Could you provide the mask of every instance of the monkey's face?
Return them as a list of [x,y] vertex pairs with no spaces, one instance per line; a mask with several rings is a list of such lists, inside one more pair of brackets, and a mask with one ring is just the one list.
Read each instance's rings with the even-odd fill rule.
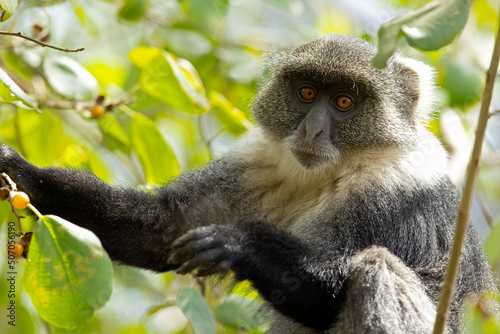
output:
[[340,143],[335,128],[338,124],[352,117],[358,113],[363,102],[363,98],[352,84],[351,88],[343,83],[329,84],[325,85],[313,80],[301,79],[290,80],[289,87],[289,94],[291,98],[293,107],[300,117],[298,125],[286,139],[293,154],[304,167],[311,168],[329,163],[338,163],[340,158]]
[[413,70],[392,58],[387,68],[380,70],[374,69],[370,61],[377,51],[371,44],[351,36],[339,35],[330,35],[300,47],[280,59],[280,65],[276,70],[275,75],[256,97],[253,105],[256,119],[272,138],[286,143],[294,156],[304,167],[310,169],[329,164],[339,164],[346,156],[358,154],[364,150],[376,149],[399,148],[409,145],[412,141],[416,123],[413,114],[419,97],[418,86],[418,77]]

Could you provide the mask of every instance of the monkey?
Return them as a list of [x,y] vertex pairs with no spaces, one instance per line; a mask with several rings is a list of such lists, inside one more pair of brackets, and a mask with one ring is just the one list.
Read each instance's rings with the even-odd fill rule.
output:
[[[392,56],[384,69],[375,69],[371,62],[377,51],[369,42],[349,35],[331,34],[278,55],[270,76],[255,97],[252,106],[256,127],[245,134],[230,152],[198,170],[181,175],[152,193],[107,185],[89,172],[59,168],[33,166],[7,145],[0,148],[0,171],[5,172],[30,196],[34,205],[44,214],[55,214],[96,233],[112,260],[122,264],[162,272],[173,270],[180,274],[194,273],[204,276],[233,272],[236,281],[249,280],[272,311],[269,333],[423,333],[432,331],[441,286],[452,242],[461,193],[446,176],[447,157],[443,145],[424,127],[430,112],[434,110],[434,72],[427,65],[399,54]],[[474,228],[469,226],[447,328],[448,333],[461,333],[466,329],[460,313],[467,295],[495,289],[492,273]]]

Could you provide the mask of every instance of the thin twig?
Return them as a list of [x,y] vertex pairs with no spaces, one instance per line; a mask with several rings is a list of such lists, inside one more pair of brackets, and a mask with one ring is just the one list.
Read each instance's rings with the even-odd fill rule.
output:
[[208,114],[209,110],[208,112],[198,115],[197,119],[198,123],[198,130],[200,134],[202,142],[205,144],[208,150],[210,158],[211,156],[212,158],[212,153],[211,144],[213,139],[209,138],[207,138],[203,124],[202,116],[203,118],[203,116]]
[[[1,173],[3,183],[7,185],[10,188],[11,192],[11,196],[12,196],[12,193],[17,192],[17,186],[6,173]],[[9,201],[11,205],[11,209],[14,214],[16,217],[18,225],[19,233],[20,237],[24,235],[21,224],[21,219],[25,217],[19,215],[16,209],[13,204],[12,199],[13,198],[9,197]]]
[[158,305],[150,306],[144,313],[141,317],[141,321],[146,321],[148,317],[149,317],[155,314],[163,309],[176,305],[176,300],[173,298],[168,298],[166,302],[162,304]]
[[0,35],[5,35],[23,38],[32,42],[38,44],[43,47],[47,47],[60,51],[67,52],[79,52],[84,50],[84,48],[72,49],[66,49],[57,47],[40,41],[30,37],[24,35],[20,32],[15,33],[15,32],[0,31]]
[[484,202],[480,196],[477,196],[477,200],[478,202],[485,219],[488,224],[490,228],[493,228],[494,224],[493,218],[490,214]]
[[494,82],[498,68],[500,53],[500,22],[499,24],[490,66],[486,74],[486,81],[482,97],[480,112],[478,122],[474,144],[469,162],[464,189],[459,209],[456,229],[452,248],[450,253],[450,257],[437,309],[436,320],[434,327],[433,334],[443,334],[447,321],[454,289],[465,237],[469,221],[470,211],[476,179],[478,172],[482,146],[484,140],[487,122],[490,115],[489,109],[492,97]]
[[6,173],[1,173],[1,175],[5,184],[5,185],[9,187],[11,191],[16,192],[17,192],[17,186]]
[[490,111],[489,117],[491,117],[495,115],[500,115],[500,110],[495,110],[491,112]]
[[115,101],[107,104],[105,106],[107,110],[113,110],[118,106],[125,104],[130,104],[134,102],[135,102],[135,98],[133,96],[140,88],[140,84],[136,84],[128,91],[122,97]]
[[77,111],[81,111],[86,108],[89,109],[95,104],[89,102],[67,101],[57,101],[49,100],[47,101],[40,101],[39,103],[39,107],[45,107],[53,109],[61,109],[59,110],[73,109]]
[[209,138],[208,138],[206,143],[210,146],[214,140],[218,137],[224,132],[228,129],[226,127],[222,127],[214,134]]
[[24,234],[22,229],[21,220],[21,219],[25,217],[19,215],[12,202],[12,200],[10,200],[11,208],[12,211],[16,217],[18,225],[19,233],[20,236],[23,236]]
[[200,292],[202,296],[206,297],[206,284],[207,284],[205,276],[204,278],[195,276],[194,277],[197,284],[200,288]]

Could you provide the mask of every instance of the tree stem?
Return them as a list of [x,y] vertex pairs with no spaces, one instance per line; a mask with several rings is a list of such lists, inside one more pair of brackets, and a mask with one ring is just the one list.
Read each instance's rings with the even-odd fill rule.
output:
[[80,48],[72,50],[73,49],[66,49],[57,47],[40,41],[30,37],[24,35],[19,32],[15,33],[15,32],[0,31],[0,35],[5,35],[23,38],[32,42],[40,45],[43,47],[48,47],[59,51],[68,52],[79,52],[84,50],[84,48]]
[[437,309],[436,321],[434,327],[433,334],[443,334],[448,317],[461,256],[463,251],[463,246],[469,221],[470,211],[475,185],[476,179],[479,168],[479,163],[488,119],[490,115],[489,111],[496,74],[498,69],[500,54],[500,23],[499,25],[490,66],[486,74],[486,81],[482,97],[479,117],[476,131],[476,135],[469,163],[462,197],[459,210],[453,245],[450,253],[450,257]]

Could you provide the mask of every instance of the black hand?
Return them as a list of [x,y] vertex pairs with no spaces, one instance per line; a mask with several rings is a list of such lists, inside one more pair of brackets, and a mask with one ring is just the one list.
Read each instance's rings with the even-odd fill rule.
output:
[[185,274],[197,269],[197,276],[204,276],[226,272],[233,266],[234,262],[243,256],[242,247],[245,237],[245,232],[232,226],[221,226],[214,225],[203,227],[192,230],[176,240],[173,245],[173,252],[169,258],[168,263],[182,266],[176,270],[179,274]]
[[175,241],[173,245],[174,250],[167,263],[180,265],[178,272],[182,274],[198,269],[197,274],[201,276],[232,270],[238,280],[250,280],[263,297],[273,304],[276,309],[309,327],[324,331],[332,324],[342,305],[344,298],[345,287],[344,283],[347,276],[347,256],[324,253],[318,245],[309,245],[288,233],[265,223],[254,223],[232,226],[211,226],[199,228],[191,231]]

